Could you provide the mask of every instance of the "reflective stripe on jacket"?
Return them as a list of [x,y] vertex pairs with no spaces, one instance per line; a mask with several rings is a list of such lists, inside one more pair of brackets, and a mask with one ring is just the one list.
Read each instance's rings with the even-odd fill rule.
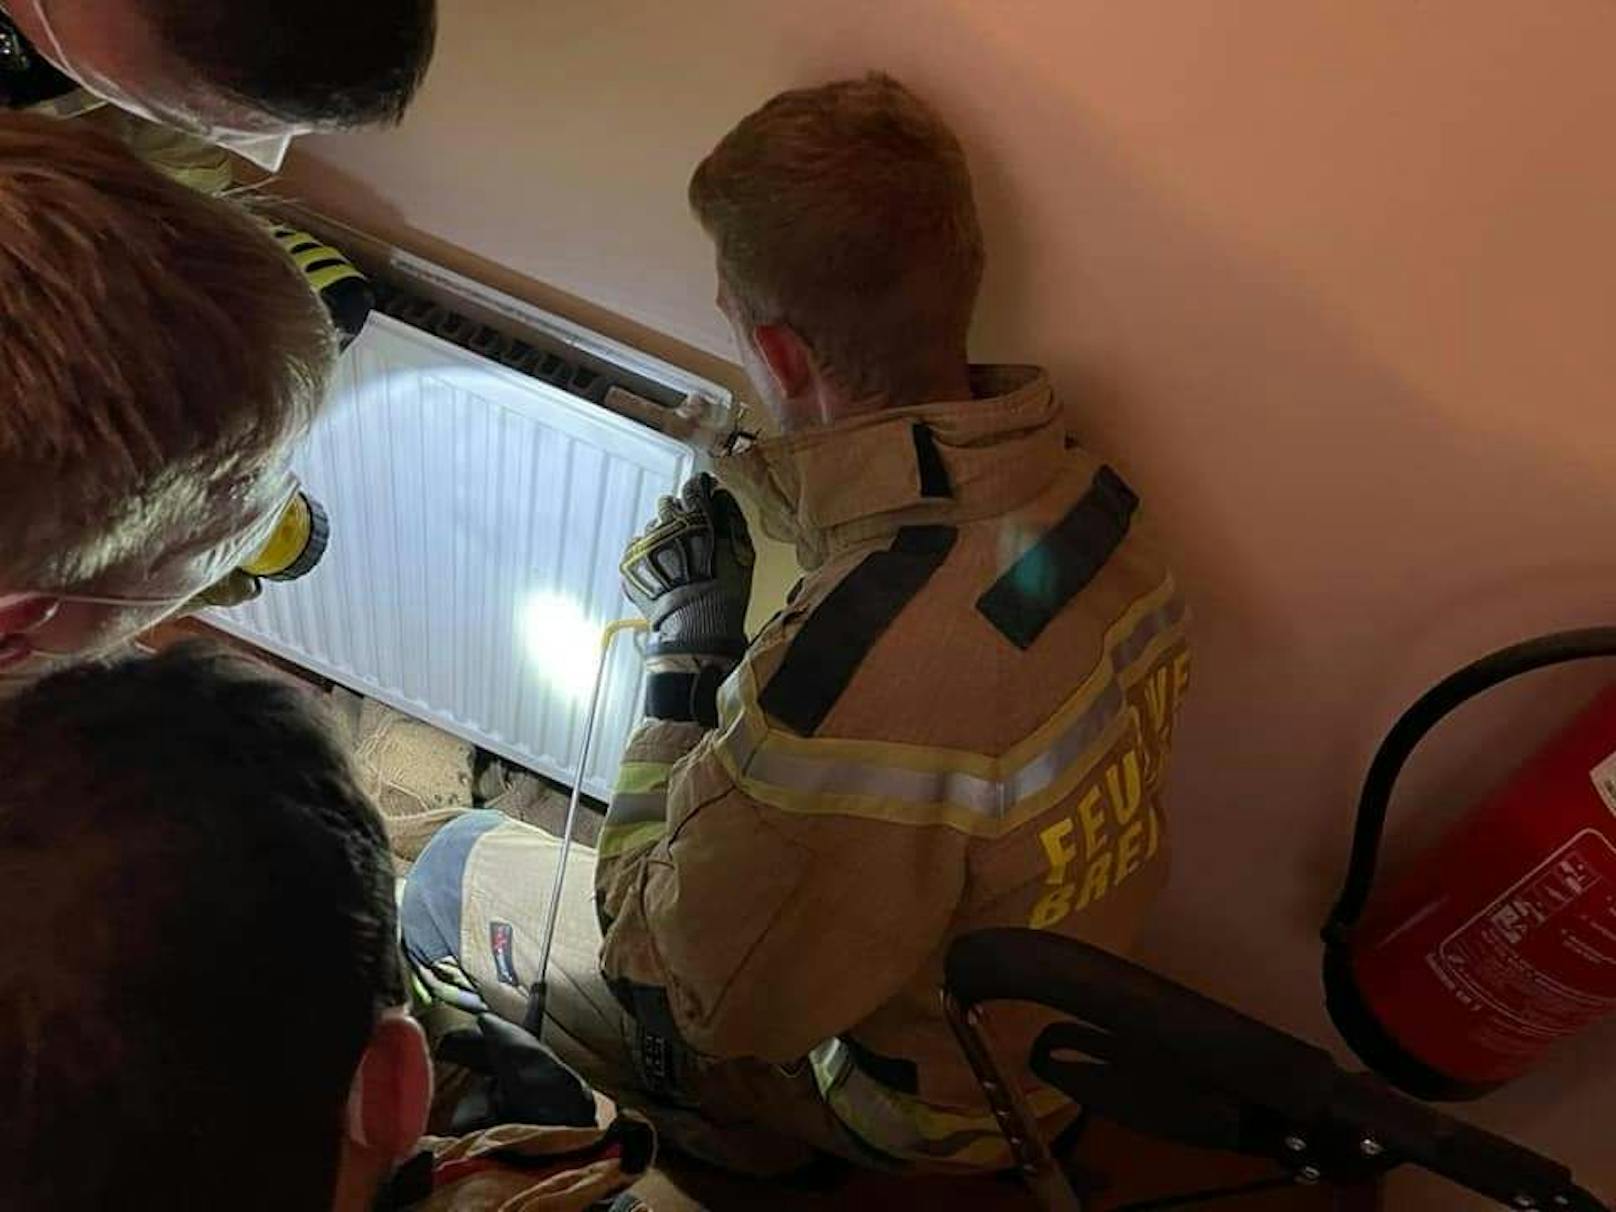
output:
[[[758,447],[719,470],[758,503],[769,532],[796,541],[807,575],[722,689],[716,730],[649,721],[634,734],[601,839],[597,887],[605,934],[603,967],[641,1022],[712,1056],[754,1056],[787,1064],[812,1055],[823,1092],[841,1119],[873,1145],[893,1155],[989,1166],[1003,1161],[984,1102],[941,1016],[938,993],[948,943],[963,932],[1002,924],[1054,929],[1115,950],[1128,948],[1165,876],[1167,845],[1161,794],[1173,728],[1189,676],[1185,609],[1162,552],[1122,477],[1073,444],[1044,373],[1030,368],[981,368],[977,399],[880,412]],[[1018,1007],[995,1016],[995,1035],[1009,1058],[1022,1058],[1045,1017]],[[1036,1091],[1040,1112],[1059,1101]]]

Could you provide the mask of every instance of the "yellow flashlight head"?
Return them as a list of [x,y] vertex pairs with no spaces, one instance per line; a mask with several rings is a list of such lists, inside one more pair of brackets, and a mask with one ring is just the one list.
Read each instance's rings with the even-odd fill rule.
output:
[[286,581],[298,579],[314,569],[325,553],[329,540],[329,520],[324,508],[305,492],[299,491],[286,506],[273,532],[262,548],[239,567],[246,573],[269,580]]

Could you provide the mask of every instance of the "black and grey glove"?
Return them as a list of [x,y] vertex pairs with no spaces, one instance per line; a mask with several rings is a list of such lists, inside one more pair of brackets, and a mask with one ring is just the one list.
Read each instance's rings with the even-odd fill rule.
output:
[[716,690],[747,649],[744,625],[756,557],[744,516],[733,497],[705,472],[686,482],[677,500],[666,496],[659,502],[658,515],[625,552],[621,565],[624,590],[649,621],[647,714],[657,718],[716,724]]

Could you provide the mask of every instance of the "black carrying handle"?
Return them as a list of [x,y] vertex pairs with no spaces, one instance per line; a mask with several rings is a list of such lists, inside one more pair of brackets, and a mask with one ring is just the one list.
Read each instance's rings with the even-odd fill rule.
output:
[[[1085,1103],[1089,1111],[1161,1135],[1134,1115],[1155,1091],[1192,1113],[1217,1100],[1251,1126],[1250,1143],[1266,1133],[1272,1154],[1288,1164],[1314,1160],[1331,1178],[1362,1175],[1365,1159],[1380,1159],[1369,1170],[1410,1162],[1508,1205],[1574,1212],[1612,1212],[1605,1204],[1577,1186],[1565,1165],[1400,1095],[1374,1076],[1347,1073],[1322,1049],[1109,953],[1061,935],[1024,928],[990,928],[959,937],[945,958],[945,987],[964,1012],[995,1001],[1031,1002],[1060,1012],[1094,1029],[1079,1037],[1053,1026],[1040,1035],[1027,1062],[1039,1078]],[[1311,1144],[1303,1158],[1282,1138],[1294,1134]],[[1084,1060],[1102,1061],[1114,1071],[1109,1076],[1086,1067]],[[1060,1080],[1068,1074],[1089,1079],[1082,1090]],[[1074,1062],[1062,1054],[1069,1049],[1085,1056]],[[1374,1154],[1363,1152],[1362,1140],[1373,1140]]]
[[1516,676],[1577,660],[1616,656],[1616,627],[1598,627],[1547,634],[1494,652],[1456,671],[1425,692],[1397,721],[1382,742],[1368,770],[1360,796],[1352,848],[1342,888],[1321,933],[1330,948],[1344,944],[1363,913],[1373,886],[1390,798],[1402,769],[1418,744],[1441,720],[1467,701]]

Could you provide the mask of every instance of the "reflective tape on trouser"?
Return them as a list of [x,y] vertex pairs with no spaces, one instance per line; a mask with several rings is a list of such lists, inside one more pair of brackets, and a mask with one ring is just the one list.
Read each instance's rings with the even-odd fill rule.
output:
[[621,764],[617,781],[597,844],[597,853],[604,858],[611,858],[654,842],[665,833],[668,785],[672,764],[663,762],[626,761]]
[[[910,1162],[975,1169],[1001,1169],[1013,1163],[1008,1144],[992,1113],[971,1114],[933,1104],[882,1085],[858,1069],[846,1045],[833,1039],[815,1049],[810,1059],[823,1097],[840,1120],[864,1142],[883,1153]],[[1058,1092],[1042,1088],[1028,1094],[1028,1100],[1035,1115],[1043,1119],[1071,1106],[1070,1100]]]
[[1183,637],[1187,610],[1171,579],[1140,599],[1108,631],[1101,660],[1077,692],[1032,738],[1000,757],[893,743],[793,738],[768,727],[745,667],[720,691],[720,724],[716,750],[744,792],[786,810],[836,811],[947,825],[971,833],[1000,834],[1044,807],[1065,790],[1060,784],[1112,741],[1126,723],[1125,692],[1140,673]]

